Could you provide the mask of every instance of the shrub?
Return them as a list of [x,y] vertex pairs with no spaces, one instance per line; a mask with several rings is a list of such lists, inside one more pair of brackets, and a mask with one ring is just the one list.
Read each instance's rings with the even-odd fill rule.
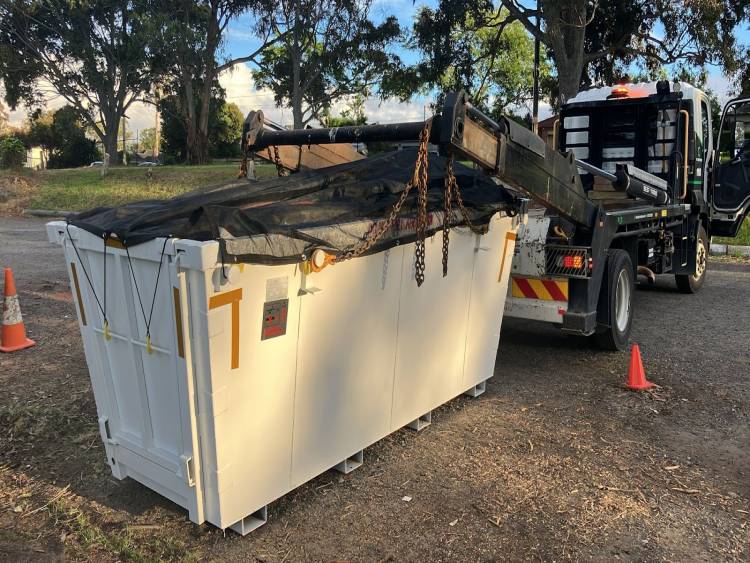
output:
[[89,165],[93,161],[100,160],[101,156],[94,141],[89,139],[82,135],[71,135],[65,144],[60,149],[53,151],[49,158],[48,165],[49,168],[71,168]]
[[23,166],[26,160],[26,149],[21,140],[13,136],[0,139],[0,168],[19,168]]

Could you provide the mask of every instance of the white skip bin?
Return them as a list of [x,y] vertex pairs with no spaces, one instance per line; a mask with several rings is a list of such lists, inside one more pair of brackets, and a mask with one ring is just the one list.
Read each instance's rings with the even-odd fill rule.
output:
[[426,281],[418,288],[414,280],[414,243],[311,271],[298,265],[220,265],[218,243],[161,238],[128,248],[59,221],[47,224],[49,238],[64,249],[108,462],[115,478],[131,477],[189,510],[190,520],[246,533],[265,522],[267,504],[332,467],[347,472],[361,464],[363,449],[406,424],[418,429],[429,423],[430,410],[463,393],[478,395],[493,372],[517,228],[523,217],[496,213],[483,237],[459,227],[451,231],[448,276],[442,277],[442,238],[439,233],[426,240]]

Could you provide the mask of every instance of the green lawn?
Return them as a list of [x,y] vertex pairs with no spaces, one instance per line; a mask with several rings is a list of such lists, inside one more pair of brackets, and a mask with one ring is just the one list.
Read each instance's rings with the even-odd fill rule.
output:
[[[146,167],[116,167],[111,169],[106,177],[101,178],[101,168],[88,168],[35,171],[24,170],[20,174],[28,183],[30,187],[23,206],[32,209],[79,211],[99,206],[112,206],[143,199],[168,198],[201,187],[237,178],[238,164],[216,164],[201,166],[163,166],[151,168],[152,178],[148,179]],[[750,245],[750,220],[745,220],[737,237],[733,239],[717,237],[712,240],[717,243],[741,245]],[[277,175],[273,164],[256,164],[256,173],[260,179]],[[3,179],[18,174],[0,170],[0,188]]]
[[[236,178],[238,171],[238,164],[217,164],[201,166],[159,166],[151,169],[152,177],[148,177],[148,169],[144,167],[115,167],[110,169],[106,177],[101,178],[101,168],[88,168],[38,171],[40,172],[24,171],[20,174],[34,187],[26,206],[31,209],[63,210],[80,211],[99,206],[118,205],[142,199],[168,198],[201,187]],[[261,178],[275,175],[275,167],[269,164],[256,165],[256,173]],[[9,175],[8,171],[1,171],[0,176]]]

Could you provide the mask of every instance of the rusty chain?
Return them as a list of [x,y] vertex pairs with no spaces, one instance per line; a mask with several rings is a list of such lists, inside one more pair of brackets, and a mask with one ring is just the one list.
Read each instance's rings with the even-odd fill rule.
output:
[[420,140],[418,159],[423,158],[423,165],[417,170],[415,166],[415,176],[418,175],[417,186],[417,203],[418,201],[416,224],[415,259],[415,278],[418,288],[424,282],[425,262],[425,241],[427,225],[427,197],[428,175],[428,152],[429,132],[423,131],[423,136]]
[[[426,225],[426,202],[428,159],[428,147],[431,125],[431,121],[427,121],[420,135],[420,140],[414,172],[412,178],[405,186],[399,198],[391,209],[386,220],[377,222],[372,226],[363,240],[353,248],[337,257],[335,262],[340,262],[360,256],[369,250],[394,224],[411,190],[416,186],[420,193],[420,197],[417,222],[417,236],[420,237],[420,224],[423,237]],[[424,281],[424,242],[422,238],[422,251],[421,258],[417,253],[417,261],[421,260],[421,280],[417,278],[418,286]],[[424,216],[420,218],[421,211],[424,210]],[[417,271],[419,276],[419,267]]]
[[449,240],[451,225],[454,215],[452,207],[453,193],[453,187],[455,183],[455,179],[452,173],[452,158],[450,156],[447,164],[444,188],[444,209],[442,235],[442,259],[443,277],[447,277],[448,266]]
[[279,150],[278,146],[274,145],[273,147],[273,161],[276,167],[278,176],[281,177],[285,177],[289,175],[288,171],[287,171],[283,165],[280,157]]
[[243,178],[247,178],[247,166],[248,160],[247,153],[243,153],[243,156],[240,165],[240,169],[237,178],[239,179]]
[[455,214],[451,203],[455,200],[462,214],[462,218],[466,223],[472,232],[476,234],[484,234],[483,230],[475,226],[471,221],[464,205],[459,187],[454,173],[453,164],[453,155],[449,154],[447,159],[446,166],[445,186],[444,195],[444,206],[442,252],[443,277],[447,276],[448,268],[449,236],[452,222],[455,218]]
[[453,155],[449,155],[447,160],[446,181],[452,183],[452,193],[458,205],[462,215],[462,218],[473,233],[481,235],[487,232],[481,228],[475,226],[470,219],[470,217],[464,205],[459,187],[453,171]]

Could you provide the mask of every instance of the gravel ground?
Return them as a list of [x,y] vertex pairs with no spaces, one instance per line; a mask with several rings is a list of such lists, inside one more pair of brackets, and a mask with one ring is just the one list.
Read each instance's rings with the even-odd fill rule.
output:
[[747,296],[750,264],[713,260],[706,286],[696,297],[679,294],[668,276],[637,292],[633,339],[641,345],[647,374],[659,387],[652,393],[634,394],[621,387],[627,367],[627,354],[598,352],[585,339],[566,337],[551,326],[506,318],[494,376],[480,399],[458,398],[433,413],[433,425],[419,434],[402,429],[365,451],[365,465],[348,476],[326,473],[271,505],[269,523],[246,538],[189,522],[185,511],[133,481],[116,482],[108,472],[98,434],[96,412],[60,250],[47,243],[42,221],[2,218],[0,222],[0,265],[13,267],[28,331],[40,344],[29,350],[0,358],[0,561],[182,559],[292,561],[621,560],[662,560],[681,561],[750,560],[750,301]]

